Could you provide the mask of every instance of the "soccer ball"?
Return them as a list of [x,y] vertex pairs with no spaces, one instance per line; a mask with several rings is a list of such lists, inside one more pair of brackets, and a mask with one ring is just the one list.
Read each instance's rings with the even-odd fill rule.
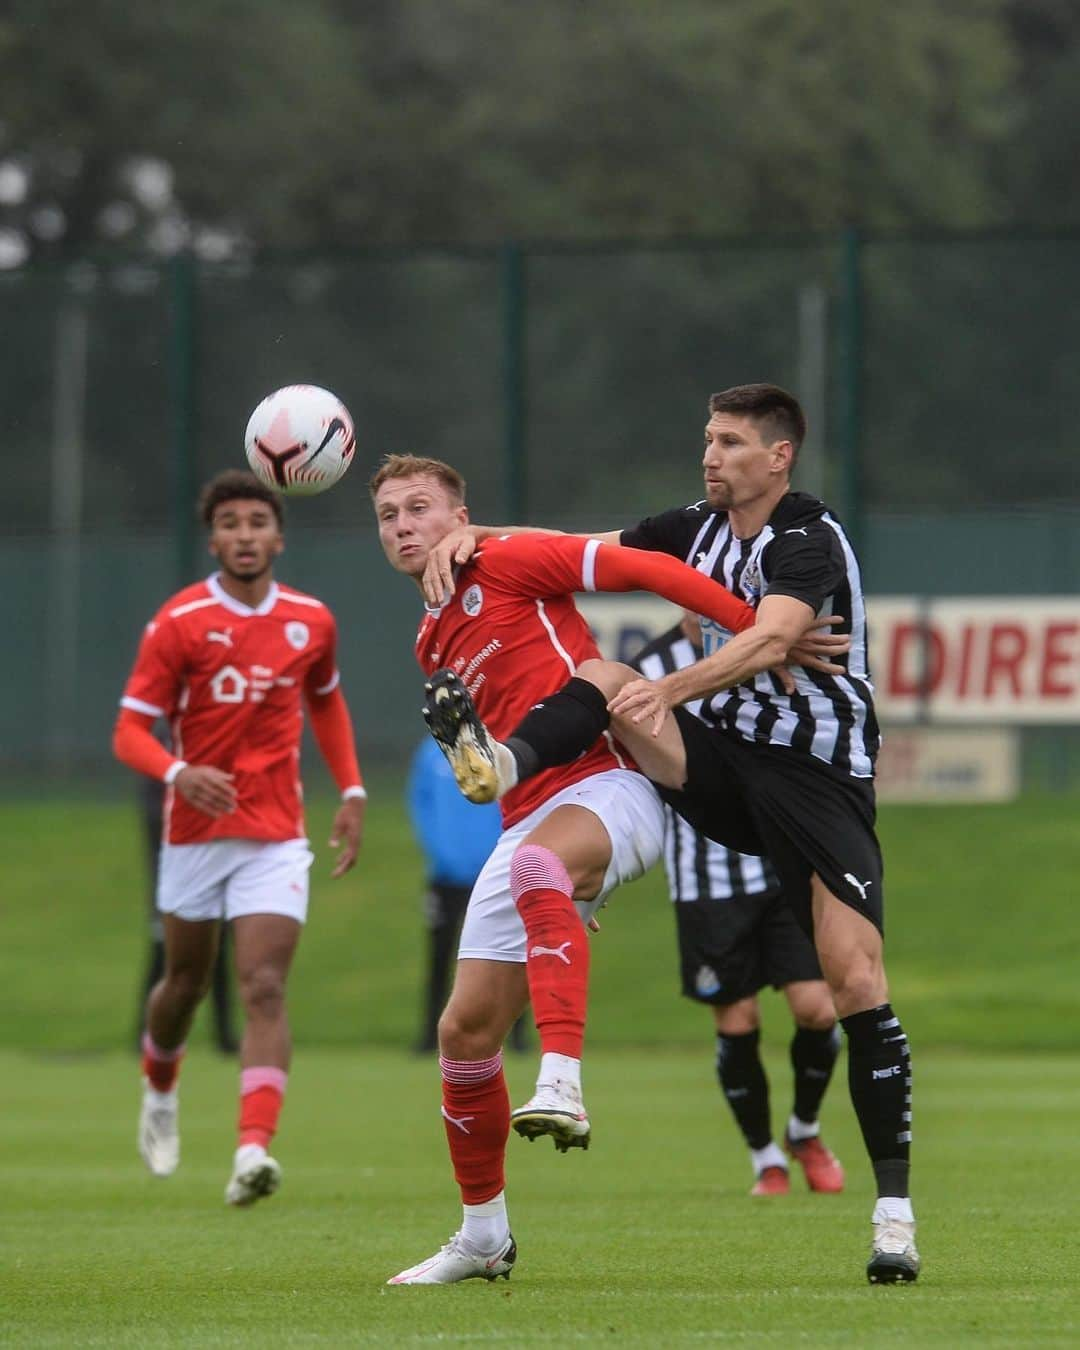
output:
[[340,400],[328,390],[312,385],[294,385],[279,389],[260,402],[251,415],[245,432],[245,450],[250,467],[258,478],[279,492],[294,495],[313,495],[324,491],[340,480],[351,462],[356,447],[351,415]]

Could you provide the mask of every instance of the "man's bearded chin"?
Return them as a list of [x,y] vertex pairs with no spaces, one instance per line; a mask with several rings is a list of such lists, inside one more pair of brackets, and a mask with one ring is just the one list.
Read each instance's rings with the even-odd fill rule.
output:
[[234,564],[230,564],[222,560],[222,569],[231,577],[236,580],[246,582],[259,580],[271,570],[271,560],[267,560],[260,564],[258,560]]

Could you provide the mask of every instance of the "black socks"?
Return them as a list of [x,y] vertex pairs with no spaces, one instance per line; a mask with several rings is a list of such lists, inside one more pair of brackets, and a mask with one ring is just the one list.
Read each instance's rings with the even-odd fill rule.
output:
[[911,1134],[911,1079],[910,1054],[906,1036],[890,1005],[886,1004],[840,1019],[848,1038],[848,1066],[850,1094],[876,1177],[879,1195],[906,1197],[909,1193],[909,1165]]
[[573,676],[563,688],[531,709],[513,731],[505,743],[517,762],[519,782],[549,767],[572,762],[585,752],[608,727],[610,720],[606,705],[608,699],[594,684]]
[[790,1058],[794,1074],[795,1092],[793,1114],[801,1121],[809,1125],[817,1120],[822,1100],[831,1078],[841,1040],[839,1027],[835,1025],[829,1029],[820,1031],[797,1026],[790,1045]]
[[763,1149],[772,1139],[770,1123],[768,1083],[758,1051],[760,1032],[755,1030],[749,1033],[733,1036],[718,1033],[716,1041],[717,1053],[716,1064],[719,1083],[750,1149]]

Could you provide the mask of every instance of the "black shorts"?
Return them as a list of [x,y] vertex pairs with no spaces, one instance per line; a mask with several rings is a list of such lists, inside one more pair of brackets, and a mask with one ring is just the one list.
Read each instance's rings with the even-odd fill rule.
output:
[[674,902],[683,994],[701,1003],[723,1006],[751,996],[769,984],[777,989],[796,981],[823,979],[814,947],[779,892],[764,893],[721,900],[711,899]]
[[883,862],[875,830],[876,810],[873,780],[856,778],[810,756],[787,748],[752,743],[707,725],[681,706],[674,710],[686,747],[687,779],[681,792],[659,787],[660,796],[703,835],[740,852],[768,856],[777,873],[784,896],[805,932],[813,934],[810,880],[815,872],[834,895],[870,920],[879,931],[883,931]]

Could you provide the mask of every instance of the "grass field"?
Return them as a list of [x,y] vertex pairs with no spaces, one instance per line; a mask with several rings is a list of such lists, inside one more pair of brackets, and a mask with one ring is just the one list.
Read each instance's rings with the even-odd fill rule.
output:
[[[851,1183],[846,1195],[751,1201],[747,1161],[722,1110],[705,1053],[600,1050],[586,1072],[596,1142],[586,1155],[510,1140],[509,1192],[520,1257],[512,1280],[435,1289],[385,1289],[386,1276],[432,1252],[457,1224],[457,1202],[446,1171],[432,1064],[387,1050],[306,1051],[298,1057],[277,1152],[287,1172],[281,1193],[249,1211],[227,1211],[221,1197],[232,1146],[235,1068],[207,1051],[194,1053],[185,1071],[182,1167],[165,1183],[145,1174],[132,1148],[138,1084],[132,1056],[58,1060],[6,1052],[0,1058],[6,1097],[0,1136],[2,1344],[101,1347],[491,1344],[511,1346],[591,1345],[1066,1346],[1080,1340],[1072,1175],[1080,1097],[1074,1063],[1064,1056],[988,1056],[946,1051],[924,1053],[917,1064],[917,1161],[924,1277],[914,1288],[871,1289],[863,1280],[871,1196],[849,1109],[837,1091],[827,1113],[830,1139],[849,1164]],[[509,1069],[513,1094],[527,1095],[531,1062],[518,1057]],[[785,1081],[781,1061],[772,1057],[773,1082]]]
[[[1080,862],[1080,798],[1047,796],[1003,806],[890,808],[881,814],[887,873],[887,952],[893,991],[910,1036],[918,1044],[1028,1049],[1075,1049],[1080,1015],[1080,918],[1076,901]],[[0,1045],[18,1049],[104,1050],[125,1044],[131,1033],[144,946],[145,871],[133,797],[117,801],[6,801],[0,810],[0,844],[5,862],[4,942],[0,945],[0,986],[5,992]],[[415,1036],[421,972],[421,871],[394,785],[373,792],[365,853],[355,872],[337,883],[328,882],[329,803],[316,801],[309,825],[319,856],[313,875],[312,911],[291,984],[293,1022],[299,1043],[404,1046]],[[590,1045],[699,1043],[704,1014],[677,995],[674,928],[661,874],[656,871],[612,899],[594,948]]]
[[[597,1141],[587,1155],[511,1141],[509,1187],[520,1260],[511,1282],[440,1290],[386,1290],[385,1277],[433,1251],[457,1225],[431,1061],[410,1057],[420,979],[419,871],[394,790],[374,793],[367,851],[355,875],[330,885],[324,851],[291,995],[298,1047],[278,1150],[287,1174],[281,1195],[249,1212],[228,1212],[220,1199],[231,1152],[237,1068],[196,1038],[183,1080],[184,1165],[170,1182],[154,1182],[133,1154],[138,1072],[130,1046],[143,947],[143,865],[130,801],[6,802],[0,816],[7,889],[0,960],[0,1345],[244,1346],[481,1344],[1047,1346],[1080,1344],[1075,1188],[1080,1079],[1076,1071],[1079,837],[1076,798],[1027,799],[1011,807],[894,809],[884,812],[892,992],[913,1042],[916,1081],[915,1174],[924,1275],[915,1288],[871,1289],[862,1281],[872,1190],[842,1080],[826,1101],[827,1136],[849,1166],[845,1195],[751,1202],[747,1162],[712,1079],[707,1014],[676,997],[673,926],[659,877],[625,890],[606,912],[596,943],[586,1091]],[[787,1028],[777,999],[768,999],[766,1029],[777,1116],[788,1107]],[[509,1062],[512,1095],[527,1096],[535,1061],[528,1055]],[[328,804],[315,803],[311,825],[316,842],[326,836]]]

